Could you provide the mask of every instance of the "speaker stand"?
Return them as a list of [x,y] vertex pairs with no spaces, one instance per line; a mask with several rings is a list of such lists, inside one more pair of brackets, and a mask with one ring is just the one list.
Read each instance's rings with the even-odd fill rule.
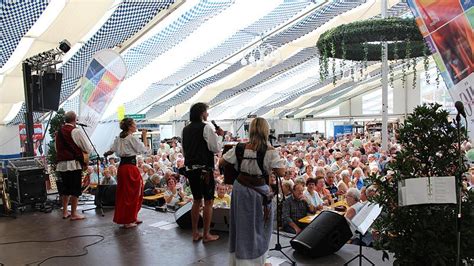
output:
[[359,254],[357,255],[353,258],[344,264],[344,266],[346,266],[353,261],[358,258],[359,258],[359,266],[362,266],[362,259],[364,259],[373,266],[376,265],[371,261],[368,258],[362,254],[362,239],[363,235],[361,232],[357,231],[355,232],[359,234],[359,241],[360,239],[359,246]]
[[[268,251],[277,251],[284,255],[291,263],[291,265],[295,266],[296,262],[289,257],[288,255],[283,252],[283,249],[291,246],[282,246],[280,242],[280,231],[281,209],[281,204],[283,204],[279,202],[279,187],[281,186],[281,182],[280,177],[276,177],[277,186],[275,187],[277,188],[275,192],[276,193],[276,197],[277,205],[276,203],[277,209],[277,243],[276,243],[274,248],[273,248]],[[282,202],[285,200],[284,196],[283,194]]]

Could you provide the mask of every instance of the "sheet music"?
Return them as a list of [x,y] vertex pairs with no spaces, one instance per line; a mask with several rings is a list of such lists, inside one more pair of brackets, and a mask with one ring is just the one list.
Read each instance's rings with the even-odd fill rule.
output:
[[382,208],[378,204],[367,202],[357,214],[352,218],[350,226],[354,234],[356,230],[364,235],[378,216],[379,216],[382,210]]
[[399,205],[402,206],[425,204],[456,204],[456,184],[454,176],[449,176],[447,177],[431,177],[430,179],[427,177],[404,179],[406,180],[399,182]]

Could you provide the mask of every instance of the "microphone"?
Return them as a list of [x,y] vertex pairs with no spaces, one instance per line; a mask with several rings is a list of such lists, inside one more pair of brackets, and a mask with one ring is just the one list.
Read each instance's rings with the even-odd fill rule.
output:
[[212,125],[213,124],[216,129],[217,130],[221,128],[216,124],[214,120],[211,120]]
[[78,125],[82,127],[88,127],[88,125],[82,123],[76,122],[76,125]]
[[460,101],[456,101],[455,103],[455,107],[460,115],[462,115],[466,120],[466,115],[463,103]]

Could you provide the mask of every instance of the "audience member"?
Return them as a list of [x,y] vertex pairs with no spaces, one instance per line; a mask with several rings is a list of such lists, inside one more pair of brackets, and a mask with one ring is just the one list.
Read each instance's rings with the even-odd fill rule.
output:
[[360,192],[358,189],[354,188],[350,188],[347,192],[345,196],[346,201],[349,206],[349,207],[346,212],[345,217],[350,220],[354,217],[363,206],[363,205],[360,201]]
[[306,182],[306,186],[307,188],[305,192],[304,190],[304,195],[308,200],[312,206],[313,206],[318,210],[322,210],[323,208],[323,201],[319,196],[319,194],[315,191],[316,185],[316,179],[312,178],[309,178]]
[[144,188],[144,196],[150,196],[158,194],[161,190],[160,189],[160,177],[158,174],[154,174],[154,175],[148,178],[145,183]]
[[231,202],[231,198],[226,192],[226,186],[223,184],[219,183],[218,185],[217,183],[216,193],[217,191],[214,201],[214,207],[230,207]]
[[299,222],[300,219],[305,217],[309,213],[315,213],[315,207],[310,204],[308,199],[304,195],[304,189],[303,185],[299,184],[295,184],[293,188],[293,192],[283,203],[282,211],[282,215],[283,231],[295,234],[299,234],[306,225]]

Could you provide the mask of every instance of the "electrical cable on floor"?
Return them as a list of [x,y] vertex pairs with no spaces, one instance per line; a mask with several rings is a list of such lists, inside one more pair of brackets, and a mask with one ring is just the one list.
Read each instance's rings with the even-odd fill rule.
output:
[[[103,241],[105,238],[104,236],[96,234],[92,234],[94,235],[83,235],[68,237],[56,240],[27,240],[23,241],[7,242],[0,243],[0,245],[6,245],[24,243],[49,243],[62,241],[70,239],[78,238],[91,237],[100,237],[101,239],[85,246],[83,247],[84,253],[75,255],[64,255],[52,256],[40,261],[37,261],[26,264],[29,265],[40,265],[49,260],[55,258],[66,258],[79,257],[87,255],[88,253],[87,247],[89,247],[99,243]],[[2,262],[1,264],[0,262],[0,266],[3,266]]]

